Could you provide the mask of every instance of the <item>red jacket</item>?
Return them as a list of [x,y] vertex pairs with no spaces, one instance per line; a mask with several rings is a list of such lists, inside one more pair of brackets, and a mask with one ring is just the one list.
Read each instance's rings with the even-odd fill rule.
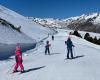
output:
[[16,56],[15,59],[16,57],[16,62],[22,62],[23,60],[22,59],[22,55],[21,48],[20,47],[16,47],[16,53],[15,51]]

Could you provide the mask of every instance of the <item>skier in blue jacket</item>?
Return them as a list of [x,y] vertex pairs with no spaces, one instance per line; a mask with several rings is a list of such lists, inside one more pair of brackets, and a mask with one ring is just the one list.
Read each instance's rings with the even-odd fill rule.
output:
[[73,55],[72,47],[74,47],[74,46],[70,38],[70,36],[67,40],[68,41],[65,41],[66,46],[67,44],[67,52],[68,50],[67,55],[67,59],[69,59],[69,53],[71,53],[71,58],[73,59],[74,58]]

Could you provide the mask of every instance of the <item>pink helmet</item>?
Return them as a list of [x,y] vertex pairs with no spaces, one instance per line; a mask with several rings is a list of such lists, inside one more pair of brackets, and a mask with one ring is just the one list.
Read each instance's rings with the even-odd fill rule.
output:
[[22,50],[21,49],[21,48],[17,46],[16,47],[16,51]]

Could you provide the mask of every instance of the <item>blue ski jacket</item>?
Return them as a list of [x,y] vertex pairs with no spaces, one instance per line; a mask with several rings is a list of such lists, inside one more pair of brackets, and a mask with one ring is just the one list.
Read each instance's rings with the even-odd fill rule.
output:
[[66,44],[68,49],[72,49],[73,46],[74,48],[74,46],[71,40],[69,39],[64,43]]

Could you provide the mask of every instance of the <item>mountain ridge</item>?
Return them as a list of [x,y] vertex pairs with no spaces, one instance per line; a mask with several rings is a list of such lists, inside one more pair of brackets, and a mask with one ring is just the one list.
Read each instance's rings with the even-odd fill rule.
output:
[[28,17],[28,19],[30,19],[35,22],[40,24],[45,27],[47,27],[60,28],[67,29],[65,28],[69,29],[67,28],[71,29],[75,29],[83,31],[87,31],[100,33],[100,29],[99,31],[100,27],[100,13],[92,13],[90,14],[84,15],[86,14],[84,14],[80,16],[72,17],[64,19],[60,19],[46,18],[42,18],[44,19],[38,18]]

